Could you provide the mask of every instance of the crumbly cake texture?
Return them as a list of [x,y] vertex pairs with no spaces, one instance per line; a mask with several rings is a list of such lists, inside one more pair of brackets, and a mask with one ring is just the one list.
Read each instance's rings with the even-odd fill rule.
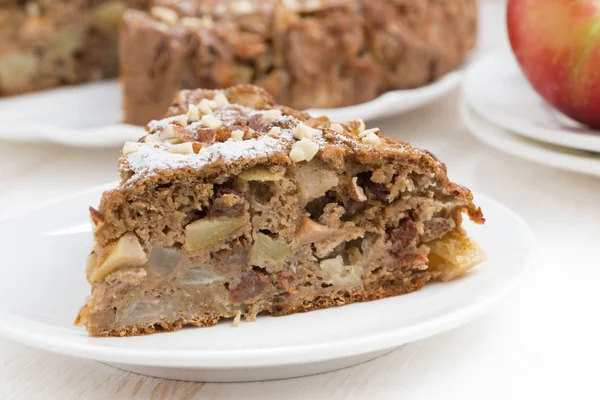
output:
[[123,13],[128,8],[148,8],[148,0],[71,0],[67,1],[47,0],[0,0],[0,96],[12,95],[42,89],[117,76],[119,70],[117,61],[119,28]]
[[477,32],[477,0],[249,0],[153,0],[149,12],[130,10],[124,15],[120,46],[121,74],[126,122],[142,125],[155,118],[161,117],[178,89],[194,88],[225,88],[233,85],[253,83],[267,89],[278,102],[298,109],[338,107],[365,102],[387,91],[422,86],[438,79],[461,64],[468,52],[475,44]]
[[448,181],[445,165],[430,153],[380,135],[378,128],[368,128],[360,119],[341,125],[279,105],[261,88],[244,84],[224,90],[192,90],[179,92],[164,119],[148,124],[145,138],[124,144],[120,161],[121,185],[103,194],[98,209],[90,208],[95,244],[88,261],[87,276],[93,290],[75,321],[95,336],[123,336],[175,330],[187,325],[212,326],[222,319],[253,319],[259,314],[282,315],[392,296],[415,291],[433,279],[445,281],[462,274],[483,260],[485,254],[461,229],[462,213],[478,224],[485,222],[481,210],[473,204],[470,190]]

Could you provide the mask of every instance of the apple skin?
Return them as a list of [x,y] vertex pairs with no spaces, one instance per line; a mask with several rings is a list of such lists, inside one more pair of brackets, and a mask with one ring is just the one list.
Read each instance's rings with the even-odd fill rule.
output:
[[546,101],[571,118],[594,128],[600,128],[600,0],[508,0],[507,23],[510,42],[516,57],[525,75],[534,88]]

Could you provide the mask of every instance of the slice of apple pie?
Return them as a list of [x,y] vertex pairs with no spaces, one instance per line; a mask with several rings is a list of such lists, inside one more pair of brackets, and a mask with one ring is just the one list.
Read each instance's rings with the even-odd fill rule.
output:
[[416,290],[430,280],[450,280],[484,260],[484,253],[461,229],[462,212],[478,223],[485,222],[480,209],[473,205],[471,191],[447,180],[445,165],[430,153],[382,136],[377,128],[367,129],[361,119],[343,125],[277,105],[264,90],[246,84],[220,91],[196,90],[179,92],[165,119],[149,123],[144,139],[124,144],[120,161],[122,183],[115,189],[104,193],[98,209],[90,208],[95,244],[88,261],[87,277],[93,289],[76,321],[94,336],[124,336],[176,330],[186,325],[210,326],[229,318],[253,320],[259,314],[282,315],[398,295]]

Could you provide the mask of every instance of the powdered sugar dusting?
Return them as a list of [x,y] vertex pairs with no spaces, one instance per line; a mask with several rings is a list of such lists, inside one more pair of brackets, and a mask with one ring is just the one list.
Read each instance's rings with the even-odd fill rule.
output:
[[140,144],[137,151],[126,156],[127,169],[131,170],[134,174],[130,181],[135,180],[139,177],[158,172],[162,170],[189,167],[199,170],[221,160],[226,163],[233,163],[242,159],[263,158],[279,152],[285,151],[291,141],[287,143],[279,138],[275,138],[268,136],[262,136],[258,138],[241,141],[228,140],[224,142],[216,143],[201,149],[197,154],[185,155],[169,153],[168,148],[173,145],[167,144]]
[[[245,160],[260,158],[267,158],[276,153],[288,153],[296,140],[294,136],[294,129],[302,122],[291,115],[283,115],[274,119],[269,124],[261,124],[261,129],[257,131],[258,137],[246,140],[236,140],[230,139],[223,142],[217,142],[204,147],[196,154],[175,154],[168,151],[173,145],[169,143],[158,142],[140,143],[136,151],[126,155],[120,168],[134,173],[128,182],[133,182],[143,176],[170,169],[189,168],[200,170],[218,161],[229,164]],[[248,120],[258,114],[262,114],[267,110],[254,110],[235,104],[230,104],[215,110],[213,115],[219,118],[225,127],[230,128],[240,122],[240,118]],[[148,126],[150,133],[157,133],[176,120],[177,116],[157,121],[152,121]],[[326,142],[321,130],[315,130],[311,139],[322,150]],[[197,121],[185,127],[190,133],[195,134],[204,127],[202,121]],[[271,126],[277,126],[281,128],[279,136],[272,136],[268,134]]]

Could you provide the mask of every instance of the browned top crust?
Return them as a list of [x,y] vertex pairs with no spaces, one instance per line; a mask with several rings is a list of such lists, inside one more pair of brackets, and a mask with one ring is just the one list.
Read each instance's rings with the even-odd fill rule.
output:
[[404,142],[381,136],[378,129],[365,129],[363,121],[358,120],[345,124],[334,124],[324,117],[314,118],[303,112],[275,104],[271,96],[262,89],[251,85],[241,85],[222,90],[186,90],[178,93],[165,119],[150,122],[146,128],[148,134],[136,143],[126,143],[120,161],[122,184],[116,189],[104,194],[100,212],[107,203],[112,203],[111,208],[126,201],[129,196],[142,192],[150,185],[164,184],[179,176],[190,176],[209,182],[221,183],[245,170],[255,166],[283,167],[315,158],[337,171],[353,168],[376,169],[387,165],[404,166],[421,174],[436,178],[435,195],[456,200],[457,204],[462,204],[472,220],[479,223],[484,221],[481,210],[473,204],[471,191],[448,180],[445,165],[429,152],[414,148]]

